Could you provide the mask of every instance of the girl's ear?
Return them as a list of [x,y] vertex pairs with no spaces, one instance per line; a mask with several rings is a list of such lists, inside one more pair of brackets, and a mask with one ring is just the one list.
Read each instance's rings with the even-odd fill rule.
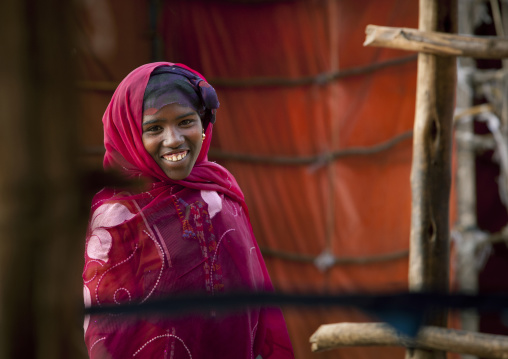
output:
[[205,133],[210,122],[207,118],[206,114],[202,116],[200,116],[200,117],[203,129],[203,130]]
[[200,116],[202,121],[203,127],[205,130],[205,132],[207,128],[210,123],[214,124],[215,122],[215,114],[216,110],[214,110],[206,108],[203,115]]

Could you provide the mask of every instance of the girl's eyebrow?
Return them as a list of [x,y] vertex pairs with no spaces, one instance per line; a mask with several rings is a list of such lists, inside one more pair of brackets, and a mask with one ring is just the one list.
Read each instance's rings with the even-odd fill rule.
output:
[[151,119],[153,120],[148,120],[143,122],[142,125],[144,125],[142,126],[151,124],[161,121],[158,119]]
[[[142,126],[147,125],[155,123],[161,121],[161,119],[159,118],[154,118],[156,119],[152,119],[145,121],[143,121]],[[196,113],[195,111],[191,111],[191,112],[186,113],[179,116],[175,118],[175,120],[179,120],[179,119],[187,117],[195,114]]]

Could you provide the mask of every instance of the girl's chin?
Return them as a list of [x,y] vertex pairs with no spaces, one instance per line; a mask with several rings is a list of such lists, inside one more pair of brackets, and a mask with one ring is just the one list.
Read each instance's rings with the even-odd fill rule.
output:
[[168,166],[165,162],[164,166],[161,166],[164,172],[170,179],[175,180],[182,180],[188,177],[190,174],[192,170],[193,166],[185,165],[184,166],[183,162],[181,166],[175,165]]

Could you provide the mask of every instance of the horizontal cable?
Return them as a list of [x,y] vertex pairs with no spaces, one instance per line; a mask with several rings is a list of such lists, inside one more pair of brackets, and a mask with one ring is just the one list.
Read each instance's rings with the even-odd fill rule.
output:
[[[412,129],[394,137],[384,142],[368,147],[355,147],[312,156],[291,157],[289,156],[269,156],[244,154],[227,152],[214,148],[210,148],[209,153],[209,157],[214,160],[224,160],[275,165],[310,165],[308,164],[323,165],[340,158],[352,156],[362,156],[374,154],[390,149],[401,142],[412,137]],[[103,146],[97,146],[93,147],[85,147],[82,151],[82,155],[89,156],[103,156],[105,151]]]
[[457,293],[453,294],[437,293],[415,292],[372,294],[306,294],[280,293],[252,292],[250,293],[230,293],[210,295],[205,294],[185,295],[172,294],[171,296],[164,298],[142,303],[130,303],[114,305],[93,306],[85,308],[85,314],[101,314],[105,313],[120,314],[161,313],[180,315],[184,312],[190,312],[194,314],[199,311],[205,312],[211,310],[231,310],[248,307],[295,306],[314,307],[330,306],[337,307],[354,307],[370,311],[375,313],[379,311],[387,313],[424,313],[427,309],[444,308],[462,310],[475,308],[481,312],[498,312],[508,309],[508,293],[484,294],[469,294]]
[[[296,78],[268,77],[259,77],[243,79],[209,78],[208,80],[214,87],[233,88],[266,87],[289,87],[318,84],[323,85],[336,80],[348,77],[362,75],[390,67],[404,64],[409,62],[416,61],[418,55],[410,55],[373,64],[314,75]],[[114,81],[77,81],[77,88],[81,90],[92,91],[99,91],[114,92],[120,82]]]
[[323,165],[340,158],[354,156],[362,156],[374,154],[390,149],[401,142],[412,137],[413,131],[411,130],[394,137],[384,142],[368,147],[354,147],[311,156],[269,156],[245,154],[226,152],[212,147],[209,151],[209,157],[213,159],[235,161],[276,165],[310,165],[308,164]]
[[390,67],[404,64],[409,62],[416,61],[418,55],[412,55],[384,61],[364,66],[349,68],[315,75],[296,78],[259,77],[254,78],[242,79],[210,78],[209,83],[216,87],[240,88],[245,87],[290,87],[308,85],[323,85],[336,80],[348,77],[362,75],[366,74]]
[[[332,265],[358,265],[385,262],[407,257],[409,253],[409,250],[403,250],[385,254],[367,256],[357,257],[334,257]],[[315,263],[319,257],[310,255],[272,249],[265,247],[260,247],[261,253],[265,256],[273,257],[291,261],[307,263]]]

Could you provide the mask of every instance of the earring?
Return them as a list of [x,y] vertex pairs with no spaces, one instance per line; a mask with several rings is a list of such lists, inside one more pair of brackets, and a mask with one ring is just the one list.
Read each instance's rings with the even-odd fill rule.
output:
[[202,141],[204,141],[206,137],[204,130],[203,129],[202,137]]

